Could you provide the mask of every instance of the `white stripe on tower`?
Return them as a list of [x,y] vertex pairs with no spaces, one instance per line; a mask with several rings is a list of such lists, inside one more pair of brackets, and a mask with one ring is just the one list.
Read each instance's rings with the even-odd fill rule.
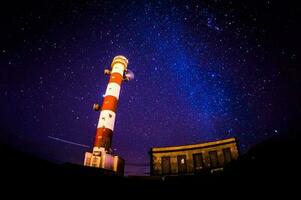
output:
[[113,131],[114,129],[114,124],[116,115],[115,112],[114,112],[110,110],[102,110],[100,114],[100,116],[97,128],[107,128]]
[[122,77],[125,69],[125,68],[123,64],[119,63],[115,63],[113,67],[112,68],[111,74],[112,72],[112,74],[115,73],[119,73]]
[[117,101],[118,100],[120,92],[120,87],[121,89],[120,85],[114,82],[110,82],[107,87],[106,92],[104,96],[110,96],[108,95],[116,97]]

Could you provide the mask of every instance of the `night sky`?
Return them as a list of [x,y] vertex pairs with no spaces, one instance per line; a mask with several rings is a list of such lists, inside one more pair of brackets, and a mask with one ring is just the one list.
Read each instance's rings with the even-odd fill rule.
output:
[[114,56],[123,55],[129,59],[129,67],[135,74],[135,80],[122,84],[113,139],[114,153],[123,157],[126,161],[126,174],[147,174],[149,170],[149,151],[151,147],[189,144],[233,137],[238,139],[240,152],[244,154],[251,146],[275,135],[281,135],[288,125],[290,114],[290,101],[294,91],[291,86],[297,82],[295,70],[300,64],[300,36],[299,23],[296,17],[300,10],[296,3],[268,1],[176,1],[172,0],[146,1],[52,1],[13,1],[1,6],[0,81],[1,138],[3,142],[23,151],[31,153],[44,159],[60,163],[68,162],[83,164],[84,152],[92,149],[99,113],[92,110],[93,103],[101,103],[109,78],[102,73],[105,68],[109,68]]

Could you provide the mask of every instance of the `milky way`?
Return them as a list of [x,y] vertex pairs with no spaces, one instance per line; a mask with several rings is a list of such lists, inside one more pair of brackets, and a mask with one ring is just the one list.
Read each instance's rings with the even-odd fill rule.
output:
[[[294,66],[298,58],[294,43],[286,38],[298,35],[289,33],[298,24],[292,17],[298,11],[269,1],[260,1],[255,3],[224,1],[201,2],[169,1],[71,1],[44,1],[24,3],[18,7],[8,4],[7,11],[2,18],[5,22],[6,30],[1,37],[1,128],[10,133],[2,137],[4,141],[24,151],[30,152],[47,160],[83,164],[84,151],[89,151],[94,139],[99,113],[92,110],[93,103],[101,103],[108,79],[103,73],[104,69],[109,68],[113,57],[120,54],[129,58],[129,67],[135,74],[135,79],[122,85],[113,139],[113,152],[125,158],[127,165],[127,174],[148,174],[149,153],[150,147],[189,144],[233,137],[238,139],[241,152],[245,152],[250,146],[270,137],[281,133],[287,122],[287,109],[282,75],[284,66]],[[52,140],[48,137],[58,138],[83,145],[79,146]],[[289,16],[283,17],[289,12]]]

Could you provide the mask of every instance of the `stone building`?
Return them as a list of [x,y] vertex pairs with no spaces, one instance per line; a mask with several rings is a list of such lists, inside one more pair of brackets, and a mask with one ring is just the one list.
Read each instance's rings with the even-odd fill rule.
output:
[[238,155],[237,142],[235,138],[231,138],[227,139],[221,140],[211,142],[179,146],[161,147],[157,147],[151,148],[150,154],[151,156],[151,175],[173,175],[190,174],[194,174],[202,172],[206,170],[210,170],[212,172],[216,170],[222,170],[224,165],[232,161],[233,160],[237,159]]

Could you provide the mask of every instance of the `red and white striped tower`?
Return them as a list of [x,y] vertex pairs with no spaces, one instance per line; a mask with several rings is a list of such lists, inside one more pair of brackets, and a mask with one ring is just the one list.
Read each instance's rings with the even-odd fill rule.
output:
[[[118,167],[113,165],[119,162],[118,159],[121,159],[115,155],[113,160],[108,158],[110,157],[112,152],[111,148],[112,138],[116,116],[116,112],[120,91],[121,85],[124,80],[128,81],[129,79],[126,73],[127,71],[128,60],[123,56],[119,55],[114,58],[111,65],[112,70],[105,70],[105,74],[110,75],[109,81],[104,97],[103,103],[101,107],[95,103],[93,107],[95,111],[101,110],[96,132],[95,140],[94,144],[93,153],[86,153],[85,161],[84,165],[89,166],[104,168],[117,169]],[[107,162],[112,162],[111,164]]]
[[[111,72],[106,72],[106,74],[110,74],[110,78],[104,97],[97,128],[95,140],[94,144],[94,148],[104,148],[109,154],[111,151],[111,147],[112,135],[114,130],[114,126],[116,117],[116,111],[122,82],[124,79],[124,75],[127,68],[128,60],[123,56],[116,56],[113,60],[111,65],[112,69]],[[97,105],[93,107],[97,110]]]

